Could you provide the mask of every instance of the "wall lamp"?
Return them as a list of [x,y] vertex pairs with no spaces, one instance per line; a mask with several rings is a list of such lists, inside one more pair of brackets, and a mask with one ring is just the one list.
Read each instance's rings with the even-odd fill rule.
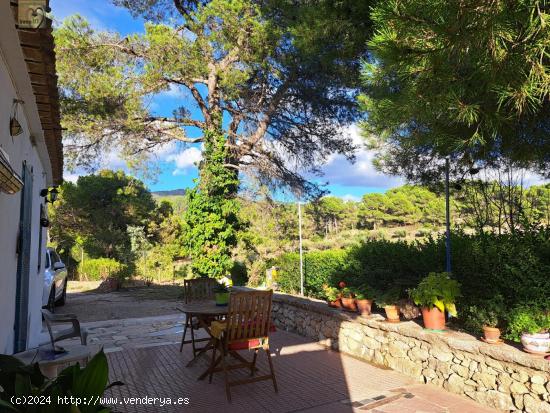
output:
[[20,135],[23,131],[23,129],[20,123],[17,118],[17,113],[18,105],[24,103],[24,101],[18,99],[14,99],[13,101],[12,112],[13,112],[11,117],[10,118],[9,129],[10,127],[10,136],[14,137]]
[[[40,196],[45,198],[46,203],[50,203],[53,204],[57,199],[59,191],[58,190],[56,186],[53,186],[55,187],[42,189],[40,193]],[[49,194],[49,199],[48,197]]]

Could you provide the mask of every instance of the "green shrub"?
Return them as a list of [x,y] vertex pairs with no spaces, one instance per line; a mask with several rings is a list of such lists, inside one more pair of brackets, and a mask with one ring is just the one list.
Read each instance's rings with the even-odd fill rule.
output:
[[89,259],[80,264],[79,271],[79,276],[80,280],[86,280],[90,281],[103,280],[112,277],[123,279],[131,276],[129,266],[121,263],[113,259],[105,258],[96,258],[94,259]]
[[470,305],[460,310],[460,316],[464,321],[465,328],[475,334],[479,333],[483,328],[483,326],[494,327],[502,327],[506,312],[506,307],[502,295],[498,294],[494,296],[494,297],[476,305]]
[[233,285],[238,286],[245,286],[248,281],[248,275],[246,265],[238,261],[234,261],[233,265],[230,271],[232,282],[233,280]]
[[405,229],[399,229],[394,232],[392,237],[395,238],[405,238],[407,235],[407,233]]
[[[469,307],[476,306],[484,310],[494,295],[501,295],[507,308],[523,306],[548,310],[550,306],[550,239],[550,229],[539,229],[515,234],[467,234],[454,230],[452,236],[452,277],[461,284],[462,296],[457,299],[457,305],[462,321],[466,321],[470,316]],[[402,291],[416,287],[421,279],[431,272],[441,272],[445,270],[445,238],[441,235],[411,242],[380,240],[366,240],[348,248],[339,250],[334,249],[304,254],[305,293],[311,297],[324,298],[323,283],[334,287],[341,279],[353,288],[367,284],[376,291],[383,292],[395,287]],[[280,267],[277,279],[280,290],[295,294],[300,288],[299,254],[287,253],[267,264]]]
[[523,333],[531,333],[529,334],[548,331],[550,328],[550,313],[549,311],[526,306],[519,306],[512,309],[508,315],[508,327],[505,337],[512,340],[518,341]]
[[[307,274],[304,280],[304,291],[306,295],[318,298],[323,298],[323,284],[336,285],[340,280],[348,281],[351,277],[358,272],[358,263],[351,259],[346,250],[327,250],[305,253],[303,257],[304,263],[304,274]],[[300,279],[299,254],[295,253],[287,253],[275,260],[273,264],[279,267],[276,281],[280,289],[285,292],[296,293],[300,291]]]

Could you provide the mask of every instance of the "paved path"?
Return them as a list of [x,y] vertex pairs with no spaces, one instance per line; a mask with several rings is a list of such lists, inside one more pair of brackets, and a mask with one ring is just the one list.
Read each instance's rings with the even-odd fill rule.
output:
[[[183,315],[176,314],[166,316],[84,323],[90,332],[90,343],[103,345],[110,361],[111,380],[121,380],[126,385],[111,389],[105,397],[117,397],[116,411],[127,412],[264,412],[281,413],[285,412],[332,413],[364,412],[379,413],[486,413],[495,412],[466,399],[429,385],[418,385],[410,378],[397,372],[377,367],[343,354],[328,350],[297,335],[282,331],[272,334],[271,348],[280,392],[276,394],[268,381],[232,388],[233,403],[226,402],[222,375],[216,374],[212,384],[196,380],[209,361],[205,356],[190,368],[184,367],[191,358],[190,345],[185,346],[183,353],[179,353],[179,342],[181,338]],[[125,403],[122,397],[147,397],[158,397],[155,403],[134,400],[132,404]],[[176,406],[166,405],[167,401],[177,402],[179,398],[188,398],[190,403]],[[267,371],[265,356],[259,358],[259,371]],[[242,375],[245,371],[231,371],[231,377]],[[246,351],[242,355],[250,358]]]

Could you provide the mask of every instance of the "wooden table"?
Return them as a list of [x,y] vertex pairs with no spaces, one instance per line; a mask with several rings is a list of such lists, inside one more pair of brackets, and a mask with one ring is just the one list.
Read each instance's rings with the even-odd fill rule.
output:
[[[219,318],[227,315],[228,310],[228,306],[217,306],[213,300],[207,300],[205,301],[198,301],[180,305],[177,309],[182,312],[185,313],[186,317],[196,317],[200,327],[204,329],[209,336],[207,339],[203,339],[195,340],[193,336],[192,341],[198,342],[203,341],[208,341],[208,343],[203,347],[199,349],[199,351],[187,365],[189,367],[202,355],[208,350],[214,348],[215,340],[211,333],[210,326],[210,321],[215,317]],[[187,341],[183,343],[186,344],[191,341]]]
[[[216,338],[212,335],[209,322],[213,317],[221,317],[227,315],[228,311],[228,306],[216,306],[215,301],[210,300],[206,301],[200,301],[184,304],[177,307],[178,310],[186,314],[187,317],[196,317],[201,327],[208,333],[209,337],[208,339],[203,339],[209,341],[205,346],[201,348],[194,358],[187,364],[187,367],[191,366],[198,358],[216,345]],[[230,355],[242,362],[246,362],[246,360],[239,354],[235,352],[229,352]],[[211,366],[199,376],[198,380],[204,379],[210,372]]]
[[45,377],[52,378],[57,377],[58,367],[64,365],[77,362],[82,362],[86,363],[91,356],[92,350],[89,346],[79,345],[68,345],[63,347],[66,351],[65,353],[55,354],[50,353],[51,345],[47,344],[38,348],[27,350],[23,352],[15,354],[14,356],[25,364],[38,363],[41,370]]

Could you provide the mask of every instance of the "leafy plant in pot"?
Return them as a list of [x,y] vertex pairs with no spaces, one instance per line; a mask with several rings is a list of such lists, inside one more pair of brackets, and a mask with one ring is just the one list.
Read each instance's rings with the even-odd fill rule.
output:
[[400,322],[400,310],[398,305],[396,304],[400,297],[400,288],[392,288],[387,291],[378,293],[376,296],[376,300],[377,306],[384,308],[386,314],[386,318],[388,322],[396,323]]
[[508,332],[507,337],[514,340],[520,340],[526,352],[537,354],[546,354],[550,352],[550,311],[524,306],[514,308],[510,311],[508,319]]
[[353,291],[349,288],[348,287],[344,287],[341,291],[341,297],[342,307],[346,310],[350,311],[355,312],[357,311],[357,307]]
[[337,308],[341,308],[342,306],[340,296],[340,291],[335,287],[331,287],[325,284],[323,287],[324,293],[328,303],[329,307]]
[[367,285],[363,285],[353,290],[355,297],[355,303],[359,313],[364,316],[370,315],[372,307],[373,301],[373,297],[374,295],[371,289]]
[[[15,357],[6,355],[0,355],[0,411],[13,412],[71,413],[76,412],[88,413],[97,412],[108,413],[111,409],[103,405],[83,402],[87,400],[99,400],[106,390],[113,386],[123,385],[120,381],[108,384],[108,361],[102,349],[82,369],[79,364],[68,366],[54,379],[48,379],[41,373],[38,363],[25,365]],[[11,404],[19,398],[19,401],[23,398],[42,401],[43,405],[29,404]],[[70,399],[76,401],[80,400],[82,404],[59,403],[60,398],[65,400]]]
[[456,316],[456,308],[455,304],[456,298],[460,296],[460,285],[457,281],[450,278],[448,272],[438,273],[433,272],[428,274],[425,278],[421,280],[418,286],[410,291],[410,297],[414,300],[415,304],[420,306],[423,318],[425,328],[435,330],[443,330],[445,327],[445,309],[451,316]]
[[483,341],[490,344],[498,344],[502,342],[500,338],[501,333],[500,326],[505,314],[505,306],[503,297],[499,294],[484,302],[483,307],[474,305],[469,307],[463,312],[461,313],[465,320],[464,323],[465,327],[473,331],[483,331]]

